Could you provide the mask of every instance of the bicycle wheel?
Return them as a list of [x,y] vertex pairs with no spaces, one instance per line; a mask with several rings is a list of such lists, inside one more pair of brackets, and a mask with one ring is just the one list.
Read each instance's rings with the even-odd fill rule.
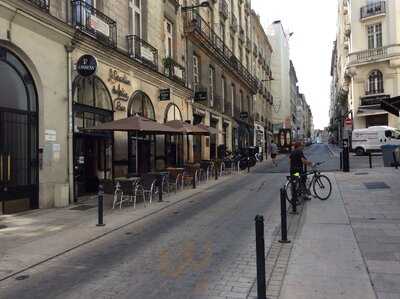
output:
[[324,175],[319,175],[314,178],[313,183],[313,189],[315,196],[321,200],[325,200],[329,198],[331,194],[332,190],[332,186],[330,181],[328,177]]
[[[297,187],[296,184],[296,182],[292,181],[288,181],[285,185],[285,189],[286,197],[287,201],[293,206],[294,202],[294,193]],[[301,204],[300,203],[299,200],[299,196],[297,196],[297,205]]]

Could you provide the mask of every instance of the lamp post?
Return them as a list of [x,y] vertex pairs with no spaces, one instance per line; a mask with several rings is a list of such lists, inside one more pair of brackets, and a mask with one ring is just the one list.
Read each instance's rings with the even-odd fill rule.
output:
[[193,10],[197,8],[203,7],[204,8],[208,8],[210,7],[210,3],[208,1],[204,1],[206,2],[203,2],[198,5],[189,6],[183,7],[182,5],[181,10],[183,12],[185,12]]

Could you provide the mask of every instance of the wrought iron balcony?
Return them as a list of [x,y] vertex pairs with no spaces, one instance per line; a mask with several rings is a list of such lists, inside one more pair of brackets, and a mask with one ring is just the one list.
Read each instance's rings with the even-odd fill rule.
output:
[[50,0],[25,0],[25,1],[30,3],[35,6],[44,11],[49,12],[50,4]]
[[164,71],[165,74],[172,79],[183,85],[186,85],[186,75],[185,68],[172,59],[173,58],[168,57],[163,59]]
[[236,16],[232,14],[231,17],[231,23],[230,27],[233,32],[237,32],[238,28],[238,22]]
[[242,64],[229,48],[213,29],[210,26],[196,11],[190,11],[185,14],[185,33],[197,43],[209,51],[233,73],[240,80],[246,84],[251,89],[253,93],[257,93],[257,84],[256,80],[246,68]]
[[127,35],[128,48],[128,52],[130,57],[141,62],[143,64],[157,71],[158,69],[158,53],[157,49],[152,46],[148,43],[139,37],[135,35]]
[[360,20],[374,16],[387,14],[386,13],[386,1],[377,1],[379,2],[371,3],[363,7],[361,7],[360,12]]
[[101,43],[105,45],[113,48],[117,48],[117,23],[113,20],[92,6],[82,0],[72,0],[71,4],[72,6],[72,22],[75,27],[89,35],[97,40]]
[[229,14],[228,11],[228,6],[226,2],[226,0],[220,0],[219,7],[219,11],[221,16],[225,19],[227,19]]

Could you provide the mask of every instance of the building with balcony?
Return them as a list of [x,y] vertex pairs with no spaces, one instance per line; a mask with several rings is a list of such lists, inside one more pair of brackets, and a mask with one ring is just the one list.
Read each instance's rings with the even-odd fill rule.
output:
[[[186,52],[181,11],[176,0],[132,0],[128,1],[118,0],[0,0],[0,73],[2,90],[8,89],[7,98],[0,96],[0,127],[8,129],[0,131],[0,165],[7,164],[10,174],[7,178],[10,188],[0,191],[0,199],[6,199],[6,213],[41,207],[66,206],[80,196],[97,191],[98,180],[126,175],[136,169],[136,160],[142,161],[142,173],[176,163],[173,159],[191,159],[193,152],[190,146],[177,139],[140,136],[130,136],[126,133],[95,133],[85,130],[101,122],[119,119],[138,114],[162,123],[171,120],[192,120],[192,90],[187,87]],[[83,77],[77,73],[77,61],[86,54],[95,56],[97,64],[96,73],[89,77]],[[171,152],[183,147],[186,154],[166,156],[166,146]],[[161,91],[167,91],[167,97],[161,97]],[[138,139],[138,148],[132,145]]]
[[[249,10],[245,10],[245,4],[250,5],[249,1],[229,0],[221,0],[217,1],[209,1],[210,7],[190,10],[183,14],[186,40],[188,85],[194,92],[193,101],[193,118],[194,124],[202,123],[217,129],[219,134],[214,134],[209,137],[194,137],[194,160],[218,158],[217,150],[220,145],[230,151],[245,147],[253,144],[254,111],[253,106],[253,96],[257,93],[258,87],[257,80],[250,71],[250,53],[246,49],[244,40],[250,40],[250,17]],[[199,3],[199,1],[183,1],[183,6],[191,6]],[[202,91],[206,91],[207,97],[199,98],[195,95]]]
[[254,97],[254,108],[255,114],[254,123],[254,144],[258,146],[265,154],[273,137],[272,128],[272,111],[273,99],[271,85],[273,79],[273,75],[271,71],[272,47],[266,34],[260,22],[260,18],[254,10],[251,10],[251,29],[252,34],[251,38],[253,41],[254,47],[253,52],[257,52],[257,55],[250,55],[251,65],[250,69],[254,77],[258,78],[258,88],[257,93]]
[[294,95],[291,88],[290,63],[289,52],[289,36],[285,31],[282,25],[281,21],[274,21],[267,29],[267,35],[271,44],[273,49],[272,58],[271,69],[274,80],[271,83],[271,88],[273,96],[272,115],[273,131],[275,135],[278,134],[280,129],[293,129],[293,115],[294,107],[292,106]]
[[389,114],[380,108],[380,100],[390,97],[398,96],[400,92],[400,46],[400,38],[397,33],[400,23],[400,3],[394,0],[378,1],[356,0],[352,1],[342,0],[339,2],[338,17],[338,29],[334,60],[333,64],[334,78],[332,95],[334,104],[331,110],[334,111],[334,107],[346,106],[340,109],[343,114],[353,115],[353,128],[364,128],[376,125],[388,125],[394,127],[399,127],[399,118]]

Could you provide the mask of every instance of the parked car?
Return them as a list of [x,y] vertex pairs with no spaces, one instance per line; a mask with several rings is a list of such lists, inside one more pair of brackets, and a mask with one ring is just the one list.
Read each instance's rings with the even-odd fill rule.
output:
[[352,135],[352,150],[358,155],[363,155],[370,152],[381,152],[381,145],[400,145],[400,130],[391,127],[385,126],[372,126],[365,129],[357,129],[353,130]]

